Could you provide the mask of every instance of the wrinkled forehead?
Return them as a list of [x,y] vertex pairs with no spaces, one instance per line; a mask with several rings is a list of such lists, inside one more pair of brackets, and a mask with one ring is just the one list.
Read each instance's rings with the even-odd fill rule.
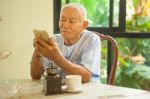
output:
[[79,18],[81,20],[83,20],[83,15],[82,11],[78,8],[74,6],[68,6],[66,7],[61,10],[60,17],[66,17]]

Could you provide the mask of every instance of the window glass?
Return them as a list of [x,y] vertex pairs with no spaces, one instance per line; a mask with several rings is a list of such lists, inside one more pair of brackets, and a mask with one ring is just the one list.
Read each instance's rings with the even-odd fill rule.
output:
[[127,12],[126,19],[126,31],[129,32],[150,32],[150,0],[127,0],[127,4],[126,7],[127,11],[125,12]]
[[113,15],[113,27],[118,27],[119,25],[119,0],[114,0],[114,5],[113,10],[114,8]]

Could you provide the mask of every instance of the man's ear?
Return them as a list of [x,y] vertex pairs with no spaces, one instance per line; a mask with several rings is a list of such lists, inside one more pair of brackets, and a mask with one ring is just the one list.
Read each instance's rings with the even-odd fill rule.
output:
[[83,24],[83,30],[85,30],[88,26],[88,21],[84,21]]

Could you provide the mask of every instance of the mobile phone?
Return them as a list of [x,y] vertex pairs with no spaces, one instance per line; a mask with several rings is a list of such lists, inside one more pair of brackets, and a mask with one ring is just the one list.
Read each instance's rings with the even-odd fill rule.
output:
[[35,29],[33,30],[35,37],[38,37],[42,39],[47,42],[48,42],[49,38],[48,32],[44,30],[39,30]]

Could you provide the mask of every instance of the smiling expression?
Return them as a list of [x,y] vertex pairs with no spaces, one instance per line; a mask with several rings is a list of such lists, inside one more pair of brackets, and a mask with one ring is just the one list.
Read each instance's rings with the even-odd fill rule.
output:
[[84,19],[83,17],[83,13],[76,7],[68,6],[70,7],[66,7],[61,11],[59,23],[60,32],[64,39],[65,39],[65,43],[69,45],[70,44],[74,43],[79,40],[81,34],[84,29],[85,31],[86,26],[87,28],[87,23]]

